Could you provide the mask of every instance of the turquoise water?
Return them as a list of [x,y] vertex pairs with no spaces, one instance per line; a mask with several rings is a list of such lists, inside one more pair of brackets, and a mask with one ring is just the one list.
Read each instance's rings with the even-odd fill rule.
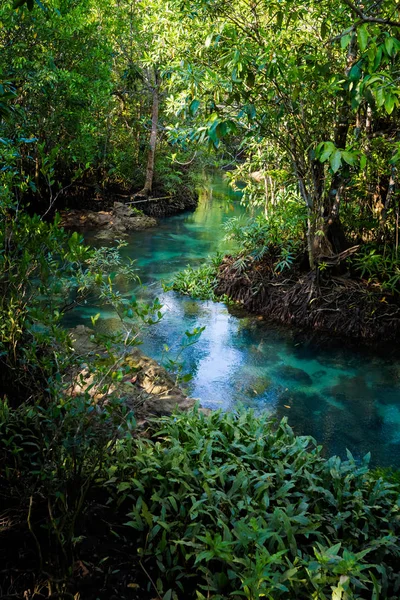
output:
[[[279,417],[287,416],[296,433],[312,435],[324,446],[326,453],[345,456],[347,447],[357,458],[371,451],[373,464],[400,466],[400,362],[390,357],[347,348],[338,341],[309,339],[294,331],[273,326],[220,303],[198,301],[162,290],[161,280],[170,280],[173,274],[187,265],[201,264],[212,252],[230,250],[223,238],[223,222],[242,212],[237,195],[232,193],[220,177],[211,181],[206,179],[200,194],[200,202],[197,211],[162,220],[158,229],[133,233],[122,253],[136,260],[142,281],[147,288],[138,293],[144,298],[158,297],[164,306],[164,316],[161,322],[148,330],[142,347],[145,353],[159,360],[163,360],[162,349],[165,343],[176,351],[186,330],[202,326],[206,328],[198,343],[185,351],[185,371],[194,375],[187,390],[206,407],[230,410],[239,402],[258,411],[267,411]],[[88,305],[68,317],[67,326],[82,323],[91,326],[90,316],[99,310]],[[101,325],[104,330],[113,330],[118,322],[111,313],[103,312]],[[133,289],[124,289],[123,293],[130,297]]]

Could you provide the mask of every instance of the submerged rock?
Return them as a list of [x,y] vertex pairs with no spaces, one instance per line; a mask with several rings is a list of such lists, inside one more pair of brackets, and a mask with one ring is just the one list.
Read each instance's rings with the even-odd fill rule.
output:
[[320,379],[321,379],[327,375],[327,371],[326,371],[322,369],[317,371],[312,374],[313,379],[319,380]]
[[157,222],[155,218],[143,214],[139,211],[133,209],[129,206],[119,202],[115,202],[111,212],[101,211],[97,212],[89,210],[77,210],[65,211],[61,213],[62,220],[61,225],[68,229],[91,230],[99,229],[98,239],[112,240],[115,235],[124,235],[130,231],[147,229],[156,226]]
[[278,377],[285,380],[294,381],[302,385],[308,385],[306,386],[312,385],[313,382],[311,376],[303,370],[289,365],[285,365],[276,370],[276,374]]
[[[301,391],[297,390],[295,391],[285,390],[279,394],[277,408],[281,415],[289,415],[289,418],[296,414],[296,423],[308,422],[309,418],[312,413],[316,414],[322,412],[325,403],[324,399],[319,393]],[[282,410],[289,406],[292,413]]]

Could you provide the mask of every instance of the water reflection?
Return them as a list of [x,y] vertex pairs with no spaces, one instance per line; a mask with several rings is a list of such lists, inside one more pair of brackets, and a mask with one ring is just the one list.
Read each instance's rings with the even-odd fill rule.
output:
[[[165,315],[160,323],[149,330],[143,346],[145,352],[157,359],[161,359],[163,343],[177,349],[186,329],[207,326],[198,344],[188,349],[186,355],[186,369],[194,375],[188,391],[206,407],[230,410],[239,402],[260,411],[268,411],[280,418],[285,415],[298,434],[311,434],[324,445],[326,454],[336,453],[344,456],[347,447],[358,458],[371,450],[375,464],[400,466],[400,366],[397,361],[365,352],[347,349],[339,344],[323,344],[300,337],[295,332],[267,325],[257,319],[243,315],[242,311],[219,304],[198,301],[161,290],[160,279],[169,280],[175,272],[190,264],[201,264],[212,252],[229,250],[223,239],[223,222],[232,216],[243,213],[237,197],[230,192],[221,178],[217,178],[203,187],[198,208],[195,213],[182,215],[163,221],[157,230],[134,233],[123,253],[137,261],[141,277],[147,288],[140,292],[142,297],[152,298],[157,295],[164,305]],[[85,306],[77,314],[69,316],[67,324],[73,325],[79,322],[90,325],[90,317],[97,309]],[[110,312],[102,315],[111,329],[117,325]],[[132,289],[126,288],[123,292],[130,296]]]

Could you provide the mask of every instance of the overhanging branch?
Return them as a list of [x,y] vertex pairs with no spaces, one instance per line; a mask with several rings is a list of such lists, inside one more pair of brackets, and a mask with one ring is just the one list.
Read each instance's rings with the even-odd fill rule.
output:
[[371,17],[367,15],[358,7],[350,0],[343,0],[344,4],[345,4],[360,18],[362,22],[367,23],[373,23],[391,26],[396,27],[400,27],[400,21],[396,21],[389,19],[384,19],[377,17]]

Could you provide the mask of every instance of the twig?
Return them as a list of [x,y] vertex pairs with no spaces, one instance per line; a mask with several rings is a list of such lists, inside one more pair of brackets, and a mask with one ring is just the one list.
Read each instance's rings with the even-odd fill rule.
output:
[[197,151],[196,150],[193,156],[189,161],[185,162],[181,162],[177,160],[173,160],[173,164],[174,163],[178,164],[182,166],[186,166],[190,164],[195,160],[197,153]]
[[157,600],[162,600],[160,594],[159,596],[158,590],[152,578],[145,568],[141,560],[139,563],[144,572],[153,586],[155,591],[157,595]]
[[33,501],[33,497],[31,494],[30,499],[29,508],[28,512],[27,521],[28,528],[35,541],[37,547],[39,558],[40,566],[40,570],[42,570],[43,566],[43,560],[40,543],[39,542],[37,537],[33,530],[31,522],[31,518]]
[[145,203],[148,202],[161,200],[168,199],[172,199],[172,196],[163,196],[165,197],[154,198],[150,198],[136,201],[132,201],[125,204],[129,205],[141,203]]
[[343,0],[346,5],[364,22],[368,22],[392,26],[396,27],[400,27],[400,21],[394,21],[390,19],[384,19],[376,17],[370,17],[363,13],[361,9],[359,8],[349,0]]

